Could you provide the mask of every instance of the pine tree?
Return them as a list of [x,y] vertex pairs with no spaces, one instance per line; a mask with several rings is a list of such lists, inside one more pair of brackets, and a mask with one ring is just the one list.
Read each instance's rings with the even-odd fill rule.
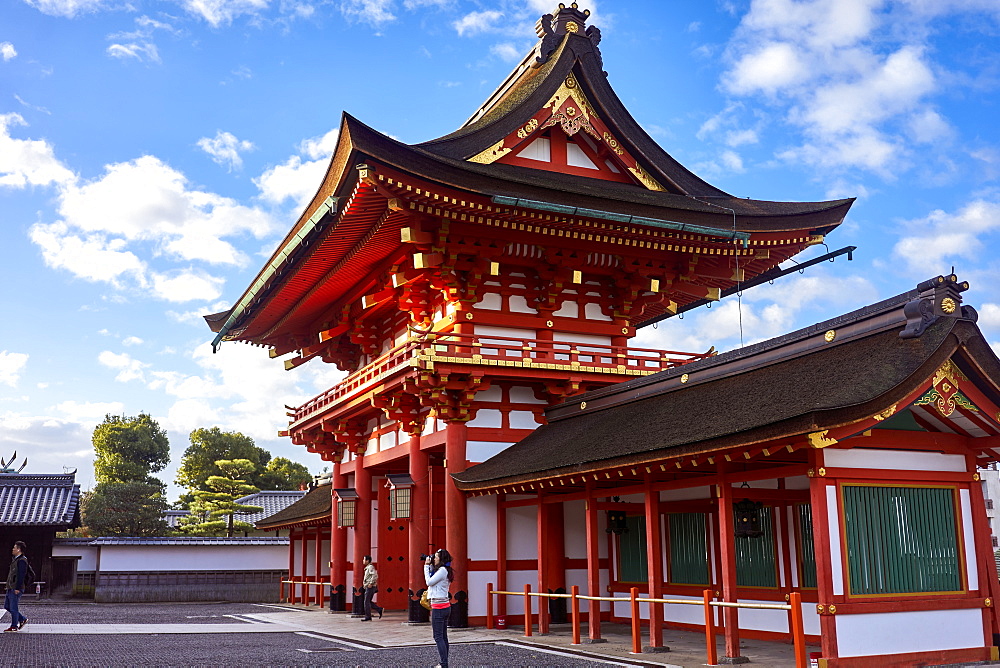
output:
[[224,535],[230,538],[235,531],[250,531],[255,528],[252,524],[236,519],[237,515],[254,513],[262,511],[262,507],[237,503],[239,498],[258,492],[259,488],[245,481],[255,470],[254,462],[245,459],[219,460],[213,462],[222,474],[210,476],[206,481],[209,490],[197,490],[193,492],[195,498],[189,506],[191,514],[179,522],[179,530],[185,533],[205,535]]

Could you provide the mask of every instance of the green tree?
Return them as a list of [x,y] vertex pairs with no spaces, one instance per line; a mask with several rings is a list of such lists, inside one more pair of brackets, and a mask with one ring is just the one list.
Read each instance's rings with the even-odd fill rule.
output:
[[312,476],[307,468],[303,465],[283,457],[275,457],[269,461],[260,477],[259,487],[263,490],[295,490],[309,484],[312,480]]
[[82,518],[89,534],[95,536],[153,536],[164,535],[168,528],[163,516],[168,504],[164,497],[164,485],[159,482],[147,482],[132,481],[128,482],[100,482],[93,491],[85,494],[81,502]]
[[175,482],[180,486],[188,489],[188,493],[181,496],[181,501],[189,505],[194,499],[194,491],[211,491],[207,483],[209,477],[221,475],[221,471],[217,465],[218,460],[249,460],[254,466],[254,473],[249,482],[260,487],[259,472],[264,472],[272,456],[268,451],[255,445],[253,439],[238,432],[224,432],[218,427],[196,429],[190,433],[190,446],[184,451]]
[[150,474],[161,471],[170,461],[169,441],[165,433],[150,415],[142,413],[135,417],[106,415],[105,420],[95,428],[92,441],[96,456],[94,464],[95,476],[98,483],[118,483],[133,482],[158,483]]
[[256,467],[252,461],[245,459],[218,460],[213,463],[222,475],[211,475],[206,481],[209,490],[198,490],[194,492],[195,499],[191,505],[192,515],[184,519],[181,530],[186,533],[211,534],[224,534],[230,538],[235,531],[250,531],[255,528],[252,524],[235,519],[235,515],[261,512],[262,507],[238,503],[237,499],[258,492],[259,488],[247,482],[247,478],[253,473]]

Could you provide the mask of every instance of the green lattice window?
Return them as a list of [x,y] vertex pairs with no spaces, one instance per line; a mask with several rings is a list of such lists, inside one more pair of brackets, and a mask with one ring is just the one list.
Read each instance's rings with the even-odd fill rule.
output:
[[627,531],[619,536],[619,560],[618,581],[623,582],[637,583],[648,581],[647,568],[645,516],[627,516],[626,521]]
[[846,485],[842,488],[849,572],[850,592],[857,595],[960,591],[962,584],[954,490],[950,488],[930,487],[889,487]]
[[804,588],[817,588],[816,566],[811,508],[810,504],[796,505],[796,514],[798,522],[798,547],[800,586]]
[[694,584],[705,585],[709,584],[708,555],[706,540],[706,513],[670,513],[668,518],[669,558],[669,582],[676,584]]
[[744,587],[777,587],[777,580],[773,524],[771,507],[765,506],[759,510],[761,535],[754,537],[735,537],[737,585]]

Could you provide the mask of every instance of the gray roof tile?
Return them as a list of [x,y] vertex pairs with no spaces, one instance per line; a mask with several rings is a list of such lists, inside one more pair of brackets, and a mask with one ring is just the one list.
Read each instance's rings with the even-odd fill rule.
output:
[[79,508],[80,486],[74,482],[75,474],[65,474],[38,475],[30,474],[0,474],[0,526],[55,526],[65,528],[79,526]]

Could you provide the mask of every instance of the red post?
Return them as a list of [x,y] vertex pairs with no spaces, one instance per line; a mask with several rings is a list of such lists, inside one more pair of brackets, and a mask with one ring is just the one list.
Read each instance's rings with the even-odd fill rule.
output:
[[291,529],[289,537],[289,583],[289,592],[288,603],[293,605],[296,601],[295,588],[295,579],[294,575],[295,571],[295,549],[296,539],[295,530]]
[[[587,487],[588,492],[586,502],[587,561],[588,575],[588,595],[592,597],[601,597],[600,586],[600,566],[597,500],[592,483],[588,482]],[[600,623],[600,601],[590,600],[588,609],[589,638],[591,642],[602,642]]]
[[572,644],[577,645],[581,644],[580,615],[579,598],[579,588],[576,584],[571,587],[571,609],[572,631]]
[[[315,529],[316,543],[314,553],[315,570],[316,576],[315,578],[316,582],[322,582],[322,547],[323,543],[322,528],[318,526]],[[323,586],[318,583],[317,588],[316,600],[319,607],[323,608]]]
[[281,601],[285,600],[285,596],[284,589],[285,585],[284,581],[280,581],[279,584],[279,601]]
[[453,596],[460,591],[468,594],[468,571],[467,504],[465,494],[458,489],[451,475],[465,470],[467,463],[467,429],[465,421],[448,421],[446,428],[446,441],[445,445],[447,466],[445,480],[445,523],[446,547],[453,557],[453,566],[455,570],[455,580],[451,588]]
[[531,584],[526,584],[524,588],[524,608],[525,630],[525,637],[532,637],[532,632],[533,620],[532,615],[530,591],[531,593]]
[[707,665],[718,665],[714,623],[714,615],[711,604],[713,596],[712,590],[704,590],[703,593],[707,659]]
[[[355,524],[354,531],[352,583],[353,591],[363,595],[363,580],[364,574],[363,557],[371,553],[372,515],[372,480],[371,471],[364,466],[364,454],[357,453],[354,462],[355,467],[354,486],[358,496],[355,507]],[[353,598],[349,596],[347,600],[350,607]]]
[[[336,587],[341,586],[346,587],[347,539],[347,529],[339,526],[338,517],[338,501],[334,495],[331,500],[331,525],[330,568],[331,596],[334,595]],[[342,489],[346,487],[346,477],[341,471],[342,463],[338,460],[344,456],[341,451],[335,457],[333,468],[333,475],[331,489],[331,496],[334,489]]]
[[414,556],[421,554],[428,554],[432,551],[430,546],[429,489],[429,465],[427,453],[421,450],[421,436],[417,434],[411,436],[408,444],[409,454],[409,473],[414,482],[414,486],[411,490],[411,521],[409,526],[408,545],[410,558],[409,581],[409,588],[414,594],[426,588],[424,577],[423,562]]
[[[722,571],[721,575],[723,599],[726,602],[737,602],[736,559],[734,528],[733,496],[731,483],[720,470],[718,489],[718,524]],[[725,629],[725,639],[726,657],[735,658],[740,657],[740,646],[738,614],[736,607],[724,607],[723,614]]]
[[300,576],[302,583],[302,603],[307,606],[310,604],[310,596],[309,585],[304,583],[309,582],[308,571],[308,530],[303,527],[301,535],[302,540],[301,565]]
[[493,583],[488,583],[486,589],[486,607],[487,611],[486,616],[486,629],[494,629],[493,593],[494,587]]
[[[647,480],[645,492],[645,510],[647,546],[648,597],[652,599],[662,599],[663,570],[662,565],[663,556],[660,520],[660,506],[659,491],[652,489],[651,483]],[[655,648],[663,648],[663,603],[648,603],[650,647]]]
[[801,594],[797,592],[790,593],[791,617],[791,631],[793,639],[794,649],[796,664],[796,668],[805,668],[808,666],[801,601]]
[[641,627],[639,615],[638,588],[632,587],[630,591],[631,607],[632,641],[632,654],[642,653],[641,640]]
[[[538,569],[538,578],[539,594],[544,595],[549,589],[548,573],[555,541],[551,540],[548,509],[544,503],[544,492],[539,492],[538,499],[536,527],[537,531]],[[539,610],[538,614],[539,634],[544,635],[549,633],[549,627],[547,599],[539,595]]]

